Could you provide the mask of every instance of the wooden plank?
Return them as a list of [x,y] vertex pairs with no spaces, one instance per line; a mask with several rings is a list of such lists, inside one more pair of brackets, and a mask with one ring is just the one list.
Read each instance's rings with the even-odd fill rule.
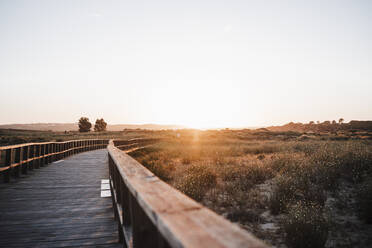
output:
[[26,241],[20,240],[19,242],[17,241],[11,244],[6,244],[6,247],[31,247],[46,248],[69,247],[79,247],[90,246],[97,247],[103,245],[105,245],[105,247],[120,247],[117,237],[116,238],[114,234],[109,236],[93,238],[88,238],[72,239],[52,241],[30,240]]
[[27,175],[20,175],[21,178],[5,184],[0,184],[0,247],[82,247],[86,246],[97,247],[119,247],[117,227],[114,217],[111,198],[100,198],[101,180],[109,178],[107,166],[107,150],[97,150],[83,153],[69,157],[58,163],[52,163],[45,167],[36,170],[28,171]]
[[[3,175],[3,181],[9,183],[11,174],[12,175],[17,178],[21,176],[21,174],[28,174],[28,170],[41,167],[54,161],[71,155],[77,153],[95,149],[104,148],[104,144],[108,144],[108,140],[101,140],[93,139],[91,140],[85,140],[57,142],[29,143],[0,147],[0,174]],[[101,146],[95,144],[103,144]],[[29,156],[29,152],[31,152],[31,156]]]

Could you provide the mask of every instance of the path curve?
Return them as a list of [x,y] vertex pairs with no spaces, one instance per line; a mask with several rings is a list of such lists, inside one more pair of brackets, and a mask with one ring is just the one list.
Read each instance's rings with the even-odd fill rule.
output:
[[0,185],[0,247],[105,247],[120,247],[118,241],[117,224],[114,219],[111,197],[101,197],[101,179],[108,179],[107,149],[102,149],[78,154],[31,171],[18,180],[14,180],[10,183]]

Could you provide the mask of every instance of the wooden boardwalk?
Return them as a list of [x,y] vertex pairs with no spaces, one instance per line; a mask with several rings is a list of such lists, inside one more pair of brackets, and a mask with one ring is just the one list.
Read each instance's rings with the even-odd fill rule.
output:
[[50,164],[44,167],[30,171],[19,179],[6,184],[0,183],[0,247],[121,247],[118,241],[117,223],[114,219],[111,197],[101,197],[101,180],[109,178],[107,159],[107,149],[81,153]]

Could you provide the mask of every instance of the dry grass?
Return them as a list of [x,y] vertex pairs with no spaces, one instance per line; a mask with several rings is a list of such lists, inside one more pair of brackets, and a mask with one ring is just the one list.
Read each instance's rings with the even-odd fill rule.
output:
[[[299,135],[295,133],[274,135],[252,133],[252,131],[171,131],[163,133],[163,140],[154,146],[130,154],[161,178],[191,197],[233,221],[236,221],[260,237],[274,244],[286,243],[288,247],[298,247],[298,239],[305,236],[311,240],[315,239],[319,241],[314,247],[324,247],[329,229],[326,222],[323,218],[314,218],[326,214],[325,205],[328,195],[336,195],[340,188],[340,182],[346,181],[356,188],[362,188],[359,199],[365,199],[367,195],[372,195],[371,187],[363,186],[372,173],[372,146],[370,140],[337,140],[320,137],[302,140],[298,139]],[[269,232],[259,230],[259,225],[267,221],[261,215],[270,209],[270,215],[281,231],[280,235],[274,234],[272,239]],[[370,212],[366,214],[366,210],[360,210],[359,218],[370,218]],[[302,219],[291,216],[295,212],[304,214]],[[289,223],[282,220],[287,218],[293,222]],[[275,240],[279,235],[281,240]]]

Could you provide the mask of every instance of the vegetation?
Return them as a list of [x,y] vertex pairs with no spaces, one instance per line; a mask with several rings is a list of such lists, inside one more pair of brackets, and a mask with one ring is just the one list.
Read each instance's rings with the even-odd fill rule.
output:
[[348,123],[344,123],[344,119],[340,118],[337,123],[336,120],[320,122],[318,120],[317,122],[311,121],[307,124],[299,123],[295,123],[291,122],[285,125],[281,126],[276,126],[268,127],[268,130],[273,131],[286,131],[309,132],[325,132],[348,131],[355,131],[353,132],[362,131],[372,132],[372,121],[357,121],[353,120]]
[[97,119],[95,123],[94,130],[94,131],[99,132],[106,131],[107,127],[107,123],[105,122],[103,118],[99,119]]
[[[372,178],[372,143],[369,134],[358,136],[351,132],[336,133],[306,134],[294,132],[273,132],[263,129],[258,130],[231,130],[209,131],[182,130],[164,132],[161,136],[162,142],[130,154],[164,180],[176,188],[220,214],[239,224],[259,237],[274,245],[292,247],[334,247],[343,246],[364,247],[372,230],[371,225],[365,224],[370,221],[371,212],[369,207],[371,202],[372,188],[368,178]],[[358,215],[357,220],[349,217],[354,215]]]
[[89,118],[85,117],[81,117],[79,120],[78,124],[79,128],[79,132],[89,132],[92,126],[93,125],[89,122]]
[[288,217],[285,221],[284,227],[286,234],[286,242],[289,247],[300,248],[311,248],[324,247],[327,240],[328,232],[328,224],[327,220],[323,215],[323,211],[319,206],[311,204],[312,205],[303,205],[300,203],[294,207],[288,215]]
[[181,180],[177,186],[178,190],[179,189],[191,197],[199,201],[202,200],[206,193],[211,189],[216,186],[216,175],[208,168],[200,165],[191,166],[185,170],[186,174],[182,181]]
[[0,146],[12,145],[17,144],[39,142],[47,142],[54,141],[58,142],[70,140],[85,139],[128,139],[146,137],[157,137],[156,131],[146,130],[131,130],[129,129],[121,131],[91,132],[83,132],[83,133],[76,131],[63,132],[41,131],[20,130],[8,129],[0,129]]
[[372,224],[372,178],[368,178],[365,182],[361,183],[358,189],[357,196],[357,201],[359,213],[360,218],[361,218],[366,222],[370,224]]
[[141,137],[161,138],[158,143],[130,153],[136,159],[166,182],[218,213],[235,222],[270,244],[283,247],[365,247],[372,242],[370,235],[372,231],[371,219],[372,173],[372,134],[363,130],[303,133],[290,130],[277,132],[266,129],[250,130],[230,130],[226,129],[213,131],[179,130],[148,131],[144,130],[124,130],[120,132],[53,132],[6,130],[0,130],[0,141],[4,145],[17,143],[95,138],[112,138],[125,139]]

